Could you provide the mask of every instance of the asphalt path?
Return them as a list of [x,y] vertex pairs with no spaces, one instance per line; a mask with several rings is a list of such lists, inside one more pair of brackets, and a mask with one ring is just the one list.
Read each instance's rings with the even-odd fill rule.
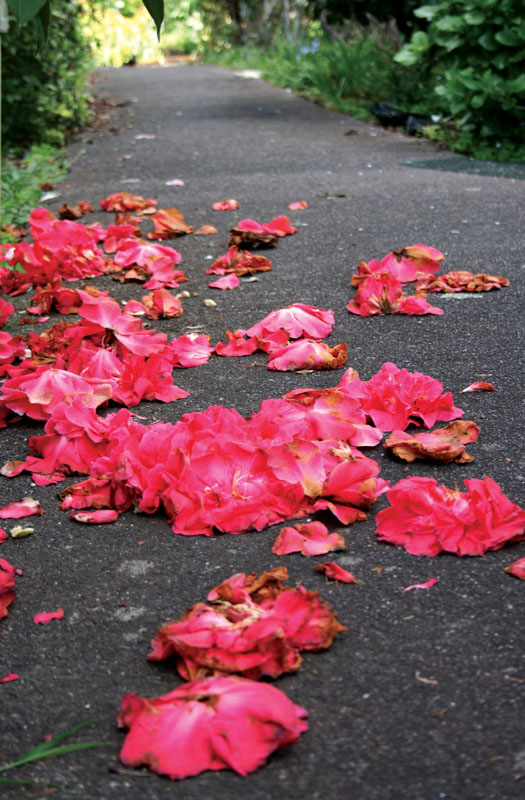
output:
[[[477,558],[411,556],[402,549],[375,541],[375,512],[387,504],[381,497],[366,521],[346,529],[330,520],[331,529],[344,532],[348,549],[332,558],[357,576],[358,585],[330,584],[311,570],[315,560],[297,554],[279,558],[270,552],[278,528],[236,536],[174,536],[164,515],[123,515],[113,525],[81,526],[59,509],[55,487],[34,487],[28,474],[0,482],[1,504],[31,494],[46,508],[31,537],[2,543],[0,555],[25,572],[17,581],[17,597],[1,627],[0,673],[17,672],[21,679],[1,686],[3,763],[44,739],[91,717],[100,720],[76,738],[107,740],[110,746],[39,762],[18,770],[14,777],[53,781],[52,797],[92,800],[120,797],[154,800],[309,798],[356,800],[519,800],[525,790],[524,639],[524,583],[504,573],[504,567],[525,554],[523,543]],[[271,310],[299,301],[335,311],[335,327],[329,343],[348,342],[349,365],[367,380],[387,361],[437,378],[481,429],[473,464],[444,466],[421,462],[409,467],[386,456],[380,446],[369,454],[381,461],[383,477],[394,482],[408,475],[430,476],[461,489],[463,479],[490,475],[513,501],[524,505],[523,386],[523,183],[511,179],[417,169],[402,164],[415,159],[450,156],[428,143],[326,110],[287,91],[212,66],[175,66],[100,70],[93,91],[103,101],[103,121],[71,144],[72,169],[47,206],[55,212],[62,203],[88,200],[95,206],[110,193],[126,190],[157,199],[159,207],[178,207],[195,227],[211,222],[220,230],[217,237],[183,237],[174,242],[190,280],[182,318],[154,323],[157,329],[177,336],[199,325],[215,341],[224,340],[225,329],[247,328]],[[322,593],[348,628],[326,652],[305,655],[300,671],[275,683],[309,712],[309,729],[293,747],[273,755],[266,766],[244,779],[229,771],[207,773],[175,783],[146,771],[124,769],[117,759],[123,736],[114,723],[124,692],[156,697],[182,683],[172,666],[145,661],[156,627],[176,617],[233,573],[265,570],[286,563],[292,580]],[[347,313],[351,274],[357,263],[419,241],[446,252],[446,268],[491,272],[509,277],[510,287],[482,295],[432,299],[445,310],[444,316],[359,318]],[[184,412],[221,404],[250,415],[262,400],[296,388],[335,386],[342,372],[269,373],[257,354],[244,359],[212,357],[206,366],[176,372],[175,382],[189,391],[189,398],[169,404],[143,403],[135,410],[149,420],[177,421]],[[300,229],[271,252],[273,270],[231,292],[208,289],[205,268],[224,251],[229,227],[244,216],[266,221],[285,212]],[[28,436],[42,432],[41,424],[27,421],[2,431],[2,460],[26,457]],[[103,278],[92,281],[119,299],[142,296],[140,287]],[[33,625],[33,614],[64,607],[64,619],[45,626]],[[211,202],[232,197],[240,202],[239,212],[211,212]],[[491,381],[497,391],[456,394],[475,380]],[[5,798],[42,796],[46,789],[5,788]],[[426,591],[400,591],[435,576],[438,584]],[[308,211],[286,212],[289,202],[306,199]],[[107,224],[110,216],[99,211],[83,221]],[[183,187],[165,185],[178,177]],[[15,301],[23,309],[28,295]]]

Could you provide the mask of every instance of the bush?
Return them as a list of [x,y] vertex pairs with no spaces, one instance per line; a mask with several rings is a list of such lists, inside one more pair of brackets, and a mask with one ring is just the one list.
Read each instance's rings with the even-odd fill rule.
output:
[[35,143],[63,144],[70,130],[85,122],[89,116],[88,97],[85,87],[85,77],[89,65],[88,48],[81,36],[79,22],[80,7],[75,0],[54,0],[48,42],[37,51],[38,42],[33,26],[29,24],[19,27],[11,16],[9,31],[1,35],[2,53],[2,90],[3,98],[2,131],[2,147],[4,151],[11,148],[23,149]]
[[516,154],[522,145],[525,128],[525,76],[523,72],[523,55],[525,48],[525,10],[522,0],[439,0],[435,4],[422,6],[414,12],[417,17],[428,22],[426,30],[416,31],[395,58],[398,63],[418,69],[429,74],[434,99],[429,98],[428,111],[442,114],[456,122],[458,133],[463,135],[463,149],[480,137],[486,144],[485,151],[497,154],[494,148],[505,139],[507,156],[513,149],[509,142],[514,143]]

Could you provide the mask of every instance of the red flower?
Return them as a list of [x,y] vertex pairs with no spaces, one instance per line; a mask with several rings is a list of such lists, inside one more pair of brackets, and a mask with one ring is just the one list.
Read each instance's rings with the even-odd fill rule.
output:
[[313,567],[313,571],[324,573],[328,579],[347,583],[358,583],[353,574],[344,569],[334,562],[322,562]]
[[229,199],[227,200],[219,201],[212,203],[212,208],[214,211],[229,210],[234,210],[239,208],[239,204],[237,200],[233,199]]
[[233,273],[239,276],[264,271],[268,271],[272,269],[272,262],[265,257],[241,250],[235,246],[231,246],[225,255],[214,261],[211,267],[206,270],[206,274],[220,274],[220,275]]
[[433,556],[443,551],[461,555],[479,556],[487,551],[499,549],[508,543],[525,539],[525,511],[508,499],[494,481],[487,476],[483,480],[475,479],[465,480],[467,492],[453,491],[444,486],[439,486],[434,479],[418,477],[404,479],[390,489],[387,496],[391,506],[378,513],[376,532],[379,539],[403,546],[410,554]]
[[118,720],[119,726],[130,728],[119,757],[126,766],[139,766],[146,764],[151,770],[175,779],[185,778],[209,770],[231,769],[244,776],[262,766],[272,751],[292,744],[307,729],[305,709],[293,704],[281,691],[270,685],[233,677],[218,677],[193,681],[158,698],[148,699],[129,694],[124,696]]

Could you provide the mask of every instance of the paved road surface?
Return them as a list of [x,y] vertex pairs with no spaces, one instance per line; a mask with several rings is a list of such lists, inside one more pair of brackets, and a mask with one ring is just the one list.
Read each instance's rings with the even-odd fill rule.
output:
[[[30,538],[3,543],[1,555],[25,571],[17,581],[18,595],[2,625],[1,673],[18,672],[21,680],[0,687],[2,704],[2,761],[90,716],[100,718],[90,737],[108,739],[110,747],[42,762],[18,775],[68,783],[50,796],[96,800],[120,797],[154,800],[211,798],[371,800],[518,800],[525,789],[524,661],[524,584],[504,573],[503,567],[524,554],[523,544],[477,558],[418,558],[374,539],[374,515],[346,531],[347,551],[333,558],[359,577],[358,586],[328,585],[299,554],[280,559],[270,552],[276,531],[213,538],[173,536],[164,516],[123,515],[116,524],[100,527],[75,525],[59,510],[54,487],[37,488],[24,476],[0,483],[0,501],[33,494],[47,509]],[[430,475],[449,485],[490,473],[512,500],[524,505],[523,388],[523,183],[508,179],[414,169],[401,162],[443,156],[433,145],[325,110],[285,91],[208,65],[102,70],[96,78],[95,93],[106,98],[107,123],[70,146],[74,165],[49,208],[84,198],[96,205],[107,194],[125,189],[156,198],[160,207],[178,206],[195,227],[212,221],[221,236],[177,239],[193,293],[180,319],[160,322],[157,327],[178,336],[189,325],[202,325],[215,343],[229,329],[249,326],[271,310],[297,301],[335,310],[336,322],[330,343],[348,342],[350,364],[367,380],[386,361],[434,376],[455,393],[483,375],[498,391],[455,396],[457,402],[482,428],[473,465],[404,467],[378,452],[383,476],[395,482],[408,474]],[[301,671],[277,684],[310,712],[310,729],[291,750],[274,755],[267,766],[244,780],[231,772],[209,773],[175,784],[145,771],[127,771],[118,764],[121,735],[113,724],[123,692],[159,695],[179,684],[172,668],[145,662],[156,626],[173,618],[234,572],[266,569],[287,564],[292,580],[322,591],[348,629],[326,653],[306,655]],[[446,251],[448,269],[469,268],[508,276],[511,287],[482,296],[442,298],[443,317],[388,317],[363,319],[347,314],[351,273],[356,263],[419,241]],[[191,396],[170,405],[144,403],[137,410],[149,419],[176,420],[183,413],[222,403],[248,415],[265,399],[300,386],[334,386],[341,373],[283,374],[245,365],[255,359],[213,359],[205,367],[177,372],[176,380]],[[289,201],[307,199],[309,211],[289,213],[300,230],[273,251],[274,270],[232,292],[214,292],[215,309],[202,304],[211,293],[204,268],[223,251],[229,225],[246,215],[264,222],[286,211]],[[38,424],[25,423],[2,432],[4,458],[25,458],[27,436],[42,431]],[[96,282],[118,297],[141,297],[140,289],[103,278]],[[32,624],[34,612],[65,607],[64,620],[43,627]],[[212,201],[237,197],[241,211],[213,215]],[[400,589],[435,576],[439,582],[431,590],[400,593]],[[6,797],[39,796],[28,788],[6,790]],[[166,186],[172,178],[184,179],[184,188]],[[87,219],[108,223],[108,216],[98,212]],[[136,139],[139,133],[156,134],[154,139]]]

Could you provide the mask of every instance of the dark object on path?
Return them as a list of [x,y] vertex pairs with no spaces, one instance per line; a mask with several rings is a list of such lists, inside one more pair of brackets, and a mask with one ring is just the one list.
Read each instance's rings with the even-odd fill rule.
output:
[[407,133],[414,135],[425,127],[432,124],[431,118],[409,113],[388,104],[382,103],[374,103],[369,109],[377,118],[380,123],[385,127],[404,127]]

